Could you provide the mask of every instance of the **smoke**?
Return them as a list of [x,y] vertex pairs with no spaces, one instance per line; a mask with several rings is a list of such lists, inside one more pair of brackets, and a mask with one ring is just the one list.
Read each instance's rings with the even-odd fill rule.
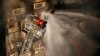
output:
[[[56,12],[55,14],[45,13],[47,14],[43,13],[45,15],[47,23],[46,28],[46,32],[43,39],[46,47],[47,56],[92,56],[95,52],[98,47],[98,46],[92,38],[87,35],[86,34],[86,33],[81,31],[78,27],[80,24],[79,22],[83,21],[82,22],[83,27],[81,28],[85,29],[84,26],[84,22],[83,24],[84,20],[86,22],[88,19],[89,21],[91,17],[92,20],[91,16],[90,18],[85,16],[85,15],[77,13],[70,12],[66,13],[68,12],[64,13],[66,12]],[[43,15],[42,16],[43,18]]]

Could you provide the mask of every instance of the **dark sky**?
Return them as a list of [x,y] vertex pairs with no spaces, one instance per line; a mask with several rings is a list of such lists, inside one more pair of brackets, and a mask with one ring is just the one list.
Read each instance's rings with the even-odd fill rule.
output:
[[5,43],[6,45],[5,40],[6,40],[5,37],[5,33],[4,20],[3,22],[4,17],[4,13],[3,4],[3,0],[0,0],[0,56],[6,56],[6,50]]

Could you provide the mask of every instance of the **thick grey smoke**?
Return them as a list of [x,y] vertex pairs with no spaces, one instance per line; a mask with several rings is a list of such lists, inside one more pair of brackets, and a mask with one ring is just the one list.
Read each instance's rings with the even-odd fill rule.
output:
[[[86,31],[83,30],[85,30],[85,26],[83,25],[87,24],[85,23],[89,21],[93,21],[97,20],[93,18],[82,14],[71,12],[55,12],[55,14],[45,13],[42,14],[42,18],[45,20],[45,18],[47,22],[46,31],[45,35],[43,39],[46,47],[47,56],[92,56],[95,52],[98,47],[98,43],[97,45],[96,42],[92,39],[93,38],[88,36],[90,35],[87,35]],[[44,18],[43,17],[43,15],[45,15]]]

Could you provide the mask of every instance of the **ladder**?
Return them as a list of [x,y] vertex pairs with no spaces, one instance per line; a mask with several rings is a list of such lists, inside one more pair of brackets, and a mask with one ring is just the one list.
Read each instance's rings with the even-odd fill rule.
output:
[[[43,32],[39,31],[42,29],[40,27],[33,23],[34,22],[30,20],[30,16],[29,16],[25,19],[26,23],[25,26],[23,30],[25,30],[27,33],[26,39],[24,41],[22,45],[22,47],[20,51],[19,56],[28,56],[28,54],[31,48],[33,41],[34,40],[42,38],[43,34]],[[32,18],[32,17],[31,16],[31,18]],[[37,30],[37,28],[38,28],[38,29]],[[41,34],[38,34],[39,33]]]

